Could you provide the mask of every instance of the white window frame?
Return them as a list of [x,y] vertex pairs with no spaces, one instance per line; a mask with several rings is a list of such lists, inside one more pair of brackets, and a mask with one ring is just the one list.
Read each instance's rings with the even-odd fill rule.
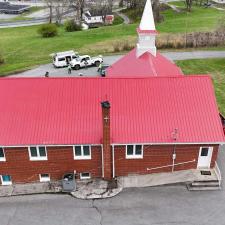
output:
[[[37,146],[32,146],[28,147],[29,157],[31,161],[43,161],[48,160],[47,154],[47,150],[46,146],[39,145]],[[35,147],[37,150],[37,155],[39,155],[34,157],[32,156],[31,155],[31,147]],[[44,147],[45,149],[46,156],[40,156],[39,147]]]
[[[4,181],[3,182],[3,177],[1,177],[5,175],[0,175],[1,183],[2,186],[5,186],[12,185],[12,179],[10,175],[9,175],[11,179],[11,181],[6,181],[8,182]],[[8,175],[8,174],[7,173],[7,175]]]
[[44,177],[41,176],[44,174],[39,174],[39,178],[40,182],[49,182],[50,180],[50,174],[46,173],[43,173],[48,175],[48,178]]
[[5,155],[5,151],[3,147],[0,147],[3,151],[3,153],[4,157],[0,157],[0,162],[5,162],[6,160]]
[[[126,146],[126,159],[142,159],[143,157],[143,145],[139,144],[129,144],[127,145]],[[133,147],[133,155],[128,155],[127,152],[128,145],[134,146]],[[142,153],[141,151],[142,154],[141,155],[137,155],[135,154],[136,150],[136,146],[139,145],[141,146],[141,149]]]
[[[75,145],[74,144],[73,149],[74,160],[90,160],[91,158],[91,153],[92,149],[90,145]],[[83,147],[85,146],[89,146],[89,149],[90,155],[86,156],[84,155],[84,151]],[[81,156],[76,156],[75,151],[75,147],[81,147]]]
[[[80,173],[80,179],[82,180],[87,179],[91,179],[91,173],[89,172],[84,172]],[[87,178],[86,176],[84,177],[81,175],[85,173],[88,173],[89,175]]]

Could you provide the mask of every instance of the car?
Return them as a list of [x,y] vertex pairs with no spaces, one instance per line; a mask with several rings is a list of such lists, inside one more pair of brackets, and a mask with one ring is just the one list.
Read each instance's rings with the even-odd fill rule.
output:
[[97,57],[93,57],[93,58],[88,55],[85,55],[81,56],[77,57],[79,58],[74,59],[70,62],[71,68],[76,69],[74,70],[79,70],[81,68],[85,67],[94,66],[99,67],[99,66],[103,61],[103,59],[101,55],[100,55]]
[[56,68],[65,67],[69,65],[70,61],[79,57],[78,53],[71,50],[71,51],[60,52],[53,54],[53,66]]
[[106,72],[107,68],[111,65],[105,64],[104,64],[100,67],[99,67],[98,71],[101,76],[104,77],[106,76]]

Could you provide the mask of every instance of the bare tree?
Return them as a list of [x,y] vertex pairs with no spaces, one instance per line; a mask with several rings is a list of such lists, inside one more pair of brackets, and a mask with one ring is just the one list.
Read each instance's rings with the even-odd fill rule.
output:
[[68,0],[55,0],[54,7],[54,9],[56,21],[57,24],[61,24],[62,23],[62,19],[65,12],[69,10],[70,6],[70,5]]
[[52,23],[53,17],[53,4],[54,0],[45,0],[45,3],[46,5],[49,9],[49,23]]
[[153,10],[154,18],[155,22],[162,22],[164,18],[161,14],[160,11],[160,4],[159,0],[153,0],[152,6]]
[[83,12],[84,12],[84,9],[86,5],[86,0],[69,0],[70,4],[70,6],[74,8],[75,10],[75,20],[80,24],[81,24]]
[[192,0],[185,0],[185,3],[187,11],[189,11],[190,13],[192,6],[192,2],[193,4]]

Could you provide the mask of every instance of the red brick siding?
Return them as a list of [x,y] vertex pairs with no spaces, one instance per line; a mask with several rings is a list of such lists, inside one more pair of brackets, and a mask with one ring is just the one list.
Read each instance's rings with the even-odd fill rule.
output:
[[[126,159],[126,150],[125,146],[115,146],[115,176],[126,176],[130,174],[145,174],[163,172],[170,172],[172,169],[172,167],[167,167],[148,171],[147,168],[152,168],[166,166],[172,164],[172,157],[174,146],[170,145],[159,146],[150,146],[144,146],[143,159]],[[175,166],[174,171],[180,170],[193,169],[197,168],[197,164],[198,160],[199,150],[202,145],[177,145],[176,150],[176,158],[175,163],[179,163],[184,162],[191,161],[195,159],[196,161],[191,163],[180,165]],[[215,161],[217,157],[218,149],[218,145],[214,145],[211,167],[214,167]]]
[[[73,147],[47,147],[48,161],[30,161],[27,148],[5,148],[6,162],[0,162],[0,174],[11,175],[13,183],[22,183],[39,181],[39,174],[44,173],[49,173],[51,177],[51,180],[60,180],[63,174],[67,172],[77,171],[77,173],[84,172],[90,172],[93,177],[102,177],[102,158],[101,147],[92,147],[92,160],[73,160]],[[144,146],[143,159],[126,159],[125,146],[115,146],[115,176],[125,176],[129,174],[143,174],[163,172],[170,172],[172,168],[170,167],[147,171],[147,168],[151,168],[169,165],[172,164],[172,157],[174,146],[168,145],[162,146]],[[195,169],[197,165],[199,150],[202,145],[177,145],[176,150],[176,159],[175,163],[178,163],[188,161],[195,159],[196,161],[192,163],[183,165],[175,166],[175,170]],[[214,167],[218,152],[218,145],[214,145],[211,166]]]
[[52,180],[60,180],[65,172],[70,172],[77,171],[77,173],[84,172],[90,172],[93,177],[101,177],[102,173],[101,147],[92,147],[91,153],[92,159],[90,160],[74,160],[72,147],[47,147],[48,161],[30,161],[28,152],[28,148],[5,148],[5,152],[6,162],[0,162],[0,174],[5,174],[11,175],[13,183],[22,183],[39,181],[39,174],[45,173],[49,173]]

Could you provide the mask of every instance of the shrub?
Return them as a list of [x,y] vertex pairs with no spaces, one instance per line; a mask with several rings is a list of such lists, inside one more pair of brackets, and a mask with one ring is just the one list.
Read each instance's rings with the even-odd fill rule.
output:
[[5,61],[1,53],[0,54],[0,65],[4,63]]
[[78,24],[73,20],[69,20],[65,22],[65,30],[68,32],[80,31],[81,30],[81,26]]
[[58,33],[57,26],[54,24],[45,24],[41,26],[38,30],[38,32],[42,37],[47,38],[56,36]]

